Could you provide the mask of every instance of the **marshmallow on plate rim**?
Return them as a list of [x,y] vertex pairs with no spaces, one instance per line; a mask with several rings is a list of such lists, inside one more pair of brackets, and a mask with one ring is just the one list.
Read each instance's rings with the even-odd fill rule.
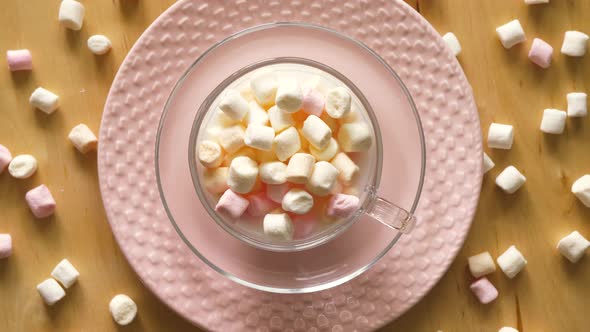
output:
[[73,30],[80,30],[82,27],[84,18],[85,10],[84,6],[80,3],[76,1],[72,0],[63,0],[60,5],[58,18],[59,22],[67,28]]
[[318,149],[312,145],[309,148],[310,153],[319,161],[330,161],[339,151],[339,145],[337,140],[336,139],[332,137],[330,140],[329,144],[323,149]]
[[198,159],[201,164],[205,167],[210,168],[214,168],[220,166],[223,160],[223,155],[222,150],[220,145],[215,142],[209,140],[205,140],[200,142],[197,150]]
[[291,240],[293,237],[294,229],[293,224],[288,214],[284,213],[270,213],[265,215],[263,222],[263,230],[266,236],[279,240]]
[[231,154],[237,151],[244,146],[244,139],[245,131],[242,125],[234,125],[233,126],[221,129],[218,137],[219,143],[227,153]]
[[330,198],[326,211],[326,215],[330,217],[338,217],[345,218],[351,215],[357,211],[359,204],[359,199],[357,196],[345,194],[338,193]]
[[84,124],[79,124],[73,128],[68,135],[68,138],[78,151],[82,153],[86,153],[97,148],[98,143],[98,139],[88,126]]
[[293,188],[285,194],[281,203],[282,209],[288,212],[294,213],[299,215],[304,214],[310,211],[314,204],[314,200],[312,196],[306,191],[302,189],[297,188]]
[[45,185],[41,185],[30,190],[26,193],[25,198],[30,209],[36,218],[45,218],[51,216],[54,212],[56,208],[56,203],[49,189]]
[[497,34],[503,46],[508,49],[517,44],[525,41],[526,39],[524,31],[518,19],[516,19],[496,28]]
[[24,154],[22,155],[18,155],[13,158],[8,166],[8,170],[9,174],[15,178],[20,179],[24,179],[28,178],[33,175],[36,171],[38,166],[37,161],[32,155]]
[[584,175],[576,180],[572,185],[571,191],[586,207],[590,207],[590,175]]
[[570,262],[575,263],[579,261],[584,255],[586,251],[590,246],[590,241],[583,237],[578,231],[574,231],[560,240],[557,245],[557,248],[563,256],[567,258]]
[[89,50],[93,53],[97,55],[102,55],[106,53],[110,50],[112,46],[111,42],[109,38],[103,35],[92,35],[87,41],[87,46]]
[[328,91],[325,100],[325,110],[327,114],[331,117],[335,119],[339,119],[344,117],[350,112],[351,108],[351,96],[347,89],[343,87],[337,87]]
[[292,183],[303,184],[307,182],[310,176],[315,162],[315,158],[311,155],[306,153],[296,153],[291,157],[287,166],[286,173],[286,180]]
[[363,122],[356,122],[354,123],[347,123],[342,125],[338,133],[338,139],[340,146],[341,150],[345,152],[362,152],[367,151],[371,147],[372,141],[372,132],[370,126]]
[[469,269],[474,278],[478,278],[496,271],[496,267],[493,259],[489,252],[486,251],[476,255],[474,255],[468,258],[468,263]]
[[215,211],[233,218],[239,218],[247,209],[249,205],[249,201],[245,198],[236,193],[231,189],[227,189],[219,199],[215,207]]
[[570,56],[575,57],[579,57],[585,55],[589,38],[587,34],[577,31],[566,31],[564,36],[563,45],[562,43],[561,53]]
[[474,282],[470,285],[470,289],[482,304],[487,304],[495,300],[498,296],[498,291],[488,279],[484,277]]
[[334,186],[336,182],[338,175],[339,171],[330,163],[325,161],[320,161],[314,164],[311,176],[306,184],[306,188],[312,193],[318,196],[324,196],[328,195]]
[[64,290],[58,283],[58,282],[51,278],[49,278],[40,283],[36,286],[37,290],[45,303],[50,306],[61,300],[66,295]]
[[300,150],[301,144],[298,132],[294,127],[290,127],[274,137],[274,150],[277,157],[280,161],[285,161],[291,157],[294,154]]
[[237,121],[241,121],[245,117],[249,110],[249,103],[242,97],[240,93],[234,90],[228,90],[220,102],[218,107],[230,118]]
[[119,294],[112,298],[109,304],[109,310],[115,322],[120,325],[127,325],[133,321],[137,313],[137,306],[135,302],[128,296],[123,294]]
[[503,149],[511,149],[514,139],[513,126],[509,125],[496,123],[491,123],[488,132],[488,140],[487,138],[488,147],[492,148]]
[[285,163],[278,161],[272,161],[274,162],[261,163],[259,170],[260,178],[263,183],[270,184],[281,184],[287,182],[287,166]]
[[0,174],[4,173],[3,172],[10,163],[12,159],[12,155],[8,149],[4,146],[0,144]]
[[213,194],[218,194],[223,192],[229,188],[227,184],[227,179],[229,171],[229,167],[220,167],[216,168],[210,169],[205,169],[203,173],[203,185],[207,191]]
[[346,153],[340,152],[333,158],[331,162],[334,167],[339,171],[338,177],[342,183],[346,185],[350,185],[359,173],[360,169],[349,157]]
[[491,169],[495,167],[495,164],[491,158],[484,152],[483,155],[483,170],[484,174],[491,170]]
[[246,123],[249,125],[254,124],[263,125],[267,125],[269,121],[269,117],[266,111],[255,101],[249,101],[249,111],[246,116]]
[[27,70],[32,70],[32,55],[28,49],[21,49],[17,50],[8,50],[6,54],[7,54],[7,61],[10,72],[18,71]]
[[10,234],[0,234],[0,259],[6,258],[12,255],[12,238]]
[[42,111],[47,114],[53,113],[58,107],[59,100],[59,96],[50,91],[45,89],[41,87],[34,90],[29,99],[30,104],[34,107]]
[[256,73],[253,77],[250,82],[250,86],[255,97],[259,104],[263,106],[270,106],[275,102],[275,98],[278,86],[278,82],[277,82],[276,77],[272,72],[264,71],[259,72],[261,73]]
[[526,266],[527,262],[521,252],[514,246],[511,246],[501,255],[496,260],[500,268],[508,278],[512,279]]
[[229,168],[228,178],[227,181],[230,188],[237,193],[245,194],[251,191],[255,184],[259,171],[257,163],[249,157],[241,156],[233,159]]
[[459,41],[455,34],[451,32],[448,32],[442,36],[442,38],[445,42],[446,44],[452,52],[454,56],[458,56],[461,53],[462,49]]
[[67,259],[64,259],[58,263],[51,273],[51,276],[62,284],[66,289],[73,285],[77,280],[80,274],[75,268]]
[[277,134],[278,133],[294,125],[295,123],[292,117],[292,115],[279,109],[277,106],[273,106],[268,110],[268,114],[271,125]]
[[269,151],[272,150],[273,142],[275,135],[274,129],[270,127],[257,124],[250,124],[247,128],[244,137],[244,141],[245,145],[253,148],[259,150]]
[[307,88],[303,88],[303,95],[302,110],[306,113],[310,115],[321,116],[324,108],[325,102],[324,96],[318,91],[314,89]]
[[274,209],[276,206],[275,202],[271,201],[264,192],[260,192],[260,193],[249,195],[247,199],[248,199],[249,203],[248,207],[246,211],[249,215],[256,217],[260,217],[265,215]]
[[565,111],[554,109],[545,109],[543,113],[542,121],[540,126],[540,130],[545,133],[552,134],[561,134],[564,132],[566,121],[567,115]]
[[286,183],[276,185],[272,185],[270,184],[266,186],[266,194],[268,198],[272,201],[276,203],[281,203],[284,196],[292,187],[288,182],[284,182]]
[[305,138],[310,144],[318,149],[322,149],[326,148],[329,144],[332,137],[332,131],[328,125],[322,120],[318,117],[314,115],[309,115],[304,121],[302,129],[302,133]]
[[500,188],[507,193],[511,194],[517,191],[526,181],[526,177],[517,169],[513,166],[509,166],[503,170],[497,177],[495,181]]
[[553,51],[553,47],[546,42],[538,38],[535,38],[532,44],[529,52],[528,57],[532,62],[545,69],[549,67],[551,63]]
[[287,79],[286,81],[280,82],[276,92],[275,101],[276,106],[281,110],[288,113],[292,113],[296,112],[301,108],[303,101],[303,93],[300,86],[295,79]]
[[567,113],[569,117],[583,117],[587,115],[587,94],[579,92],[572,92],[567,94],[567,102],[568,104]]

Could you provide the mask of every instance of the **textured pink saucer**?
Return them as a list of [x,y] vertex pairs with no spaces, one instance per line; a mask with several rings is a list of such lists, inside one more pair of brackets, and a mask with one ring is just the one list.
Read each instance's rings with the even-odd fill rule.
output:
[[[119,70],[106,104],[100,133],[99,172],[103,200],[113,231],[122,250],[142,280],[158,297],[181,315],[195,324],[215,331],[272,330],[309,330],[313,328],[334,331],[375,329],[398,317],[426,294],[444,273],[462,245],[476,208],[481,182],[481,135],[478,117],[471,90],[458,63],[446,48],[436,31],[412,9],[401,1],[295,1],[255,1],[251,0],[217,1],[186,0],[178,2],[157,19],[138,41]],[[402,237],[393,250],[370,270],[350,282],[322,292],[303,295],[278,295],[256,291],[227,280],[201,262],[180,239],[167,218],[159,196],[155,175],[154,158],[156,132],[166,99],[179,77],[194,60],[212,45],[231,34],[252,26],[277,21],[301,21],[330,27],[361,41],[381,55],[400,75],[408,87],[419,109],[425,133],[427,149],[427,167],[425,183],[417,214],[422,221],[411,235]]]

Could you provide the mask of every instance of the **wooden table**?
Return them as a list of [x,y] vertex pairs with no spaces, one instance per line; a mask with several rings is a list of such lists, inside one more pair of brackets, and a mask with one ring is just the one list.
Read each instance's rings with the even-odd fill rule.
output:
[[[513,124],[516,131],[514,147],[509,151],[490,151],[497,166],[485,178],[478,212],[465,246],[440,283],[414,308],[383,330],[388,331],[495,331],[505,325],[517,327],[522,331],[588,331],[590,324],[590,258],[573,265],[562,258],[554,248],[558,240],[575,229],[590,238],[590,211],[575,199],[569,189],[574,180],[589,171],[590,155],[585,144],[590,141],[590,118],[568,121],[566,133],[560,136],[544,136],[538,129],[543,108],[566,108],[565,94],[570,91],[587,91],[590,83],[590,54],[583,58],[566,58],[559,53],[564,31],[573,29],[590,32],[590,0],[553,0],[550,5],[526,7],[521,0],[412,0],[412,4],[441,32],[454,31],[463,44],[463,52],[459,58],[474,90],[485,134],[491,121]],[[167,0],[84,1],[87,11],[84,27],[80,32],[65,31],[57,22],[58,1],[31,0],[21,1],[4,1],[0,14],[0,47],[2,52],[8,49],[30,48],[34,59],[34,72],[11,74],[5,69],[0,70],[0,143],[9,147],[14,154],[31,153],[39,159],[39,172],[29,180],[15,180],[7,174],[0,176],[0,232],[12,233],[15,248],[13,256],[0,262],[0,331],[183,331],[196,330],[155,298],[139,281],[115,243],[104,213],[99,193],[95,154],[81,155],[66,141],[69,129],[82,121],[97,132],[106,95],[118,67],[135,41],[149,24],[174,1]],[[500,291],[500,298],[490,305],[480,305],[469,291],[465,257],[487,250],[497,257],[512,243],[518,246],[530,262],[525,270],[512,281],[497,271],[490,278]],[[55,263],[67,256],[82,272],[80,283],[70,289],[63,303],[52,307],[44,307],[34,286],[48,276]],[[35,221],[25,204],[24,193],[42,182],[50,186],[58,203],[56,216],[46,221]],[[141,309],[137,319],[130,327],[119,328],[112,322],[108,309],[109,298],[120,292],[130,295]],[[61,109],[50,117],[33,110],[27,102],[31,91],[39,85],[55,90],[61,97]],[[495,27],[515,18],[520,19],[529,38],[526,43],[508,50],[502,48],[495,34]],[[505,195],[494,186],[494,177],[509,164],[515,164],[528,178],[526,185],[514,195]],[[530,63],[526,55],[533,38],[539,36],[557,49],[552,67],[544,71]],[[114,48],[107,56],[95,57],[86,48],[86,39],[97,32],[111,37]]]

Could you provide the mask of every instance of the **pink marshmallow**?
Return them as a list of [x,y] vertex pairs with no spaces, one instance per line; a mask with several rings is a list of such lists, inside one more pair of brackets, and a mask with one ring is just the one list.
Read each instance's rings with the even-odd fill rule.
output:
[[294,224],[294,236],[293,234],[294,239],[304,239],[308,237],[314,233],[318,225],[318,222],[316,217],[310,214],[304,215],[297,215],[292,218],[293,226]]
[[44,184],[32,189],[27,192],[25,197],[30,209],[36,218],[44,218],[48,217],[54,213],[56,207],[56,203],[48,188]]
[[355,196],[351,195],[343,194],[336,194],[330,198],[327,209],[327,215],[331,217],[347,217],[354,213],[358,208],[359,202],[359,198]]
[[534,63],[543,68],[547,68],[550,66],[552,58],[553,50],[552,46],[547,43],[539,38],[534,38],[531,48],[528,55],[529,59]]
[[9,70],[13,72],[15,71],[28,70],[32,70],[32,57],[30,51],[26,49],[19,50],[7,50],[7,59]]
[[0,144],[0,174],[4,171],[11,161],[12,160],[12,156],[9,150],[4,146]]
[[483,277],[470,285],[470,288],[475,295],[482,304],[487,304],[495,300],[498,296],[498,292],[496,288],[491,283],[487,278]]
[[12,239],[10,234],[0,234],[0,259],[9,257],[12,253]]
[[245,212],[249,205],[249,201],[245,198],[237,194],[230,189],[227,189],[220,198],[216,205],[215,210],[220,213],[225,214],[233,218],[238,218]]
[[303,92],[304,98],[303,96],[302,108],[306,113],[320,117],[322,113],[324,108],[325,102],[324,96],[319,92],[315,90],[307,88],[303,88]]
[[276,203],[275,203],[268,198],[264,192],[260,192],[262,193],[255,194],[248,197],[249,203],[247,210],[247,213],[252,216],[258,217],[266,215],[269,212],[276,207]]
[[280,204],[281,203],[283,198],[287,192],[291,189],[291,185],[289,183],[285,182],[286,183],[276,185],[270,184],[267,185],[267,189],[266,194],[268,198],[272,201]]

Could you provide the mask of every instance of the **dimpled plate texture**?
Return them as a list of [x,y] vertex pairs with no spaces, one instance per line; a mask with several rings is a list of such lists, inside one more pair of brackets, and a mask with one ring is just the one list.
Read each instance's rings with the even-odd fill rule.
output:
[[[177,2],[154,22],[136,43],[119,70],[107,99],[100,132],[99,163],[100,188],[110,224],[121,249],[143,282],[167,305],[194,324],[214,331],[366,331],[378,328],[398,317],[424,296],[446,271],[463,243],[471,223],[478,201],[482,176],[482,147],[479,120],[471,89],[458,63],[437,33],[418,13],[400,0],[349,0],[280,1],[246,0],[218,1],[187,0]],[[360,40],[381,55],[399,74],[409,88],[420,113],[425,133],[427,149],[427,168],[423,192],[417,212],[421,222],[411,234],[403,237],[390,252],[371,269],[355,279],[338,287],[315,293],[299,295],[279,295],[254,290],[227,280],[200,261],[181,240],[168,220],[158,193],[154,164],[156,132],[166,99],[179,77],[197,57],[215,43],[231,34],[252,26],[277,21],[298,21],[326,26]]]

